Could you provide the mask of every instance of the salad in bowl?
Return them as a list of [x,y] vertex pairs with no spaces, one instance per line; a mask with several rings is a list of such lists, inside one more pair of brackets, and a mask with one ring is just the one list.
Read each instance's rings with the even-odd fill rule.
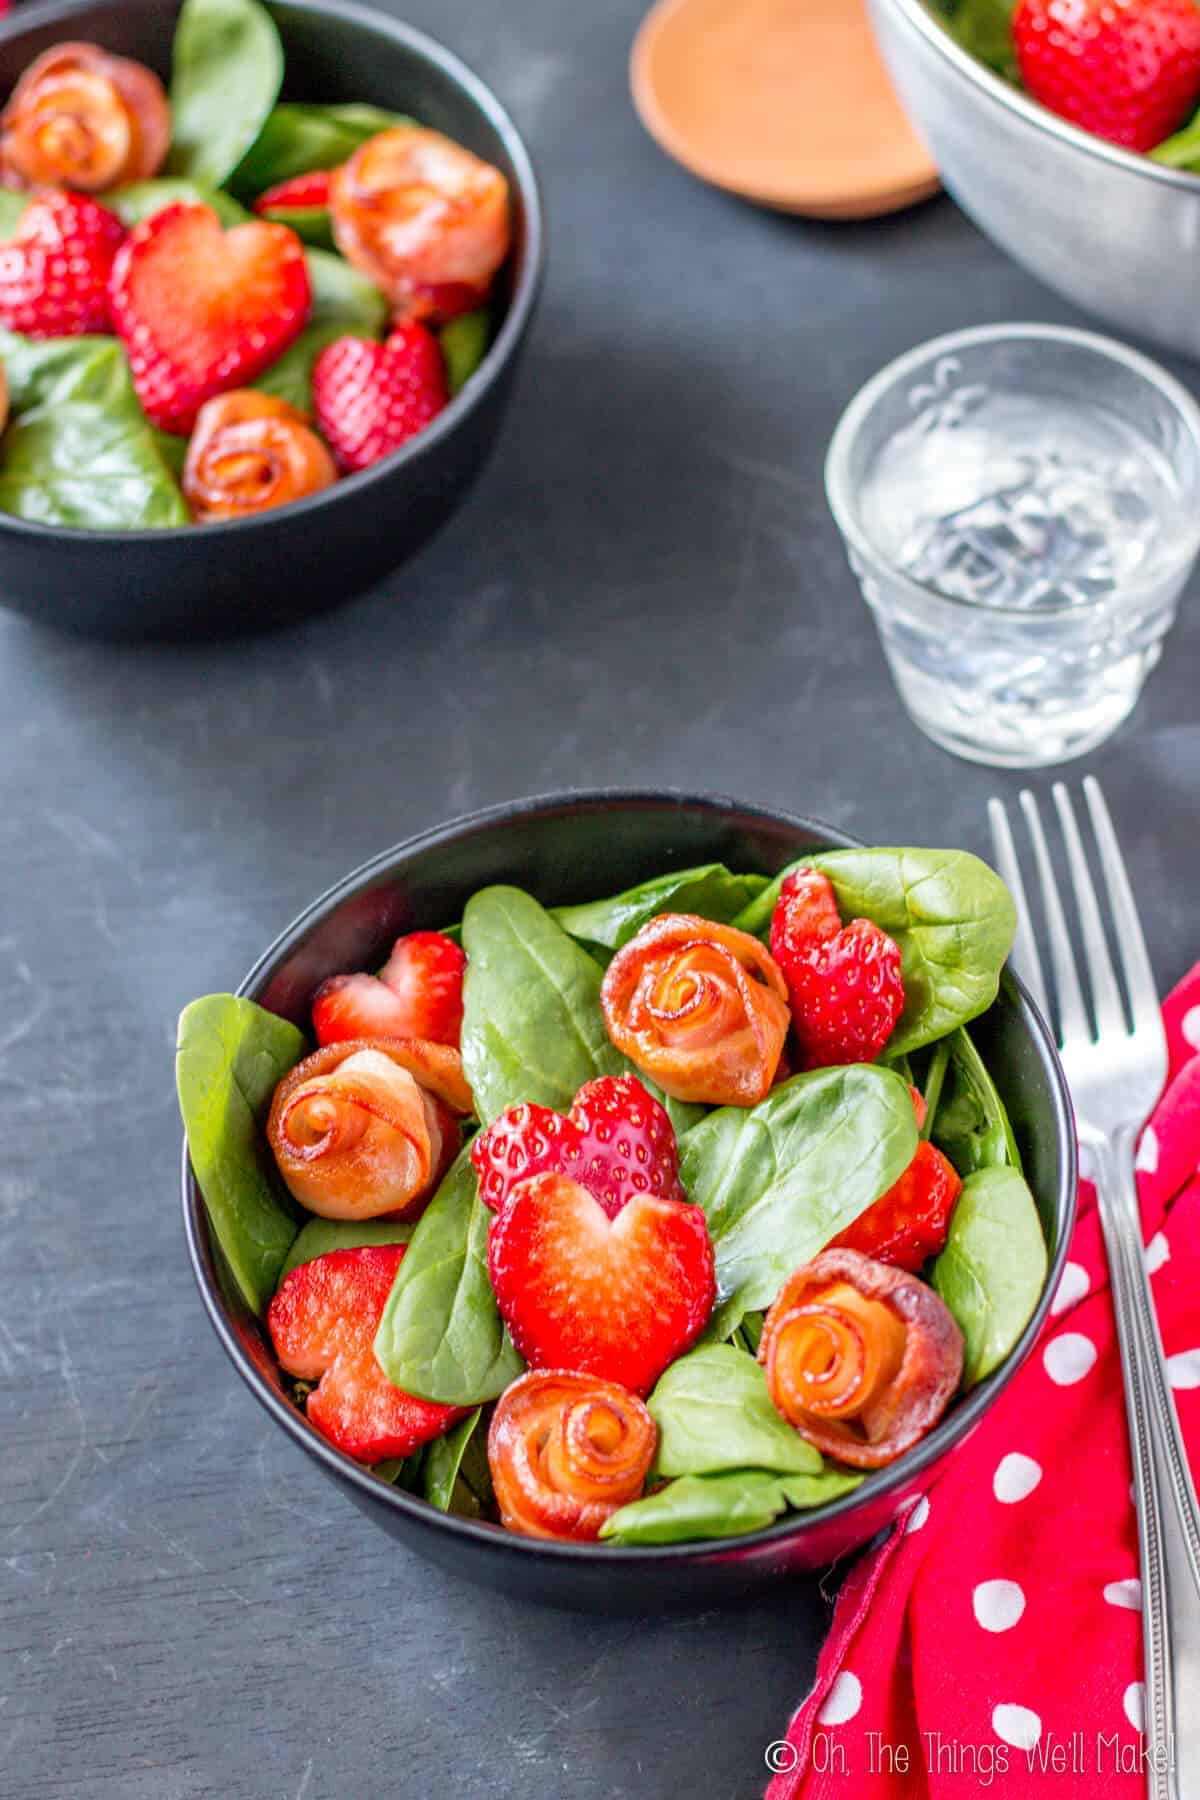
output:
[[[271,1407],[367,1501],[387,1484],[406,1511],[470,1522],[472,1533],[613,1557],[630,1547],[705,1547],[832,1515],[878,1488],[892,1506],[907,1464],[926,1470],[939,1435],[977,1415],[985,1387],[1028,1348],[1063,1241],[1073,1165],[1066,1144],[1031,1142],[1002,1099],[1016,1065],[1032,1087],[1050,1080],[1051,1135],[1062,1130],[1061,1087],[1043,1042],[1011,1036],[1013,996],[1000,988],[1016,920],[1011,897],[992,869],[962,850],[824,847],[819,829],[783,830],[767,856],[688,862],[694,844],[731,841],[717,802],[619,808],[574,803],[568,832],[551,802],[530,803],[530,817],[447,827],[451,882],[430,876],[439,846],[394,854],[394,886],[370,867],[299,922],[241,994],[197,999],[180,1017],[177,1086],[231,1353]],[[615,893],[580,894],[580,860],[567,847],[628,819],[631,837],[662,816],[661,849],[594,857],[595,867],[641,865],[641,879]],[[460,894],[458,916],[412,917],[423,880],[430,908]],[[511,878],[520,825],[529,887]],[[1045,1156],[1056,1158],[1058,1194],[1045,1197]],[[988,1064],[990,1044],[1005,1046],[1003,1083]],[[491,858],[470,851],[482,832],[498,841]],[[564,869],[557,904],[546,859]],[[1036,1199],[1023,1165],[1039,1158]]]
[[183,0],[174,34],[169,83],[145,62],[80,36],[64,37],[29,60],[0,112],[0,512],[38,524],[124,532],[244,519],[311,497],[382,461],[424,431],[469,381],[487,352],[514,233],[509,180],[500,169],[424,121],[362,101],[332,103],[280,98],[289,72],[279,25],[260,0]]
[[1077,126],[1125,149],[1145,153],[1166,166],[1200,173],[1200,9],[1195,0],[929,0],[964,49],[1052,111]]

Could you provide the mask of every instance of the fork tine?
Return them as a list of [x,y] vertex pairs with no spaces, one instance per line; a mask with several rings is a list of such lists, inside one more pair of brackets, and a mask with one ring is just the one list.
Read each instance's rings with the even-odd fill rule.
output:
[[999,797],[993,796],[988,800],[988,813],[997,868],[1015,901],[1017,913],[1017,927],[1010,959],[1013,968],[1027,986],[1038,1008],[1048,1020],[1050,1016],[1046,986],[1032,926],[1030,911],[1006,809]]
[[1110,1032],[1125,1032],[1128,1027],[1104,929],[1099,905],[1069,793],[1064,783],[1055,781],[1052,791],[1064,838],[1079,916],[1097,1036]]
[[1161,1018],[1152,970],[1126,868],[1100,783],[1094,776],[1087,776],[1083,785],[1109,896],[1135,1030],[1161,1030]]
[[1066,1046],[1071,1039],[1090,1038],[1091,1034],[1063,909],[1035,797],[1029,789],[1020,792],[1020,801],[1032,840],[1041,886],[1053,967],[1059,1018],[1058,1024],[1060,1045]]

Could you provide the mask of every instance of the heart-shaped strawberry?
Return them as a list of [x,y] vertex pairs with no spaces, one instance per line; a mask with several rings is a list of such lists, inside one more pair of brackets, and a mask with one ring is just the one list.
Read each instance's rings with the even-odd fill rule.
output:
[[367,339],[347,336],[336,340],[320,353],[314,366],[312,382],[314,410],[318,426],[342,468],[350,472],[364,469],[396,449],[429,424],[448,402],[445,369],[439,342],[425,326],[410,321],[397,327],[383,344]]
[[121,220],[88,196],[65,192],[49,192],[34,198],[23,213],[12,240],[0,246],[0,323],[33,338],[65,337],[109,330],[108,282],[113,262],[125,233]]
[[612,1218],[633,1198],[648,1193],[680,1202],[686,1199],[679,1177],[677,1144],[668,1114],[635,1076],[597,1078],[581,1087],[567,1116],[537,1105],[522,1104],[499,1116],[472,1144],[471,1155],[485,1203],[498,1212],[517,1183],[548,1170],[562,1174],[584,1186]]
[[887,1043],[904,1007],[901,948],[874,922],[858,917],[843,927],[831,884],[823,872],[804,868],[785,879],[771,920],[770,949],[786,980],[801,1067],[809,1069],[875,1060]]
[[547,1172],[519,1182],[489,1232],[489,1271],[499,1310],[517,1348],[530,1366],[594,1374],[646,1395],[667,1366],[691,1346],[708,1321],[716,1294],[713,1251],[703,1210],[687,1202],[638,1192],[612,1219],[587,1189],[563,1174]]
[[302,329],[311,307],[311,291],[302,245],[296,234],[282,225],[256,220],[224,232],[216,213],[207,206],[181,202],[163,208],[134,228],[115,259],[109,287],[113,325],[125,344],[138,397],[150,421],[167,432],[188,434],[201,405],[213,396],[248,384],[279,357]]

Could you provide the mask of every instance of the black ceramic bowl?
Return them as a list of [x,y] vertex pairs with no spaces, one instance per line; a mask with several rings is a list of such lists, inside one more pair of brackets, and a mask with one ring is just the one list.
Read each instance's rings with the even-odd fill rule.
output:
[[[792,1572],[824,1566],[864,1544],[926,1489],[1012,1377],[1038,1336],[1065,1261],[1075,1207],[1076,1162],[1073,1119],[1065,1081],[1046,1027],[1017,980],[1006,974],[999,1000],[974,1029],[1009,1111],[1051,1250],[1046,1291],[1016,1349],[1001,1369],[975,1389],[913,1450],[846,1497],[743,1538],[696,1545],[628,1549],[538,1542],[442,1512],[377,1478],[329,1446],[284,1398],[268,1343],[254,1320],[225,1295],[214,1258],[202,1202],[184,1152],[183,1203],[190,1258],[210,1320],[239,1373],[274,1420],[361,1508],[401,1541],[454,1571],[520,1597],[607,1612],[690,1610],[747,1595]],[[714,797],[601,791],[543,797],[491,809],[442,826],[380,855],[316,901],[268,948],[237,991],[307,1028],[311,995],[320,981],[336,972],[380,965],[397,934],[454,920],[474,890],[493,881],[521,884],[547,904],[580,902],[619,890],[666,870],[718,859],[739,870],[773,873],[809,848],[854,842],[823,824]]]
[[[469,490],[495,440],[538,293],[543,265],[542,218],[537,184],[527,151],[498,99],[456,58],[422,34],[369,9],[335,0],[265,0],[283,39],[286,61],[284,98],[317,101],[365,101],[415,115],[501,168],[509,179],[514,209],[514,250],[501,280],[505,314],[479,373],[429,428],[386,460],[309,499],[253,518],[174,530],[106,532],[44,526],[0,513],[0,602],[41,621],[82,634],[113,638],[190,638],[269,628],[338,605],[410,558],[449,519]],[[138,58],[166,77],[178,7],[174,0],[58,0],[22,7],[0,27],[0,95],[6,95],[35,56],[62,39],[91,39],[113,52]]]

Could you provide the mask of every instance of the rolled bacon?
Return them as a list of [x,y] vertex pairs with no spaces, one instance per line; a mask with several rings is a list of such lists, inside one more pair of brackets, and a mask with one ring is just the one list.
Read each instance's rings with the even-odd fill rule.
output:
[[764,1099],[779,1065],[790,1020],[786,985],[781,971],[759,940],[740,930],[686,914],[663,914],[649,921],[613,959],[604,978],[601,999],[610,1038],[614,1044],[669,1095],[684,1101],[751,1106]]
[[330,213],[334,239],[343,255],[382,290],[399,318],[445,318],[480,305],[494,276],[508,254],[511,238],[507,181],[501,171],[435,130],[413,125],[399,125],[370,138],[330,177]]
[[828,1249],[791,1275],[768,1313],[758,1351],[774,1406],[799,1434],[826,1455],[856,1468],[877,1468],[891,1462],[920,1439],[939,1420],[960,1382],[963,1357],[962,1333],[938,1294],[915,1276],[849,1249]]
[[206,402],[198,413],[186,457],[182,485],[194,518],[200,522],[247,516],[290,503],[332,485],[338,475],[331,453],[301,413],[281,399],[247,388],[220,395]]
[[657,1429],[643,1401],[621,1385],[586,1374],[539,1370],[521,1376],[501,1395],[488,1432],[488,1459],[502,1522],[510,1531],[537,1538],[588,1541],[596,1539],[605,1520],[621,1506],[640,1496],[657,1444]]
[[295,1067],[276,1088],[268,1121],[268,1137],[285,1184],[303,1206],[325,1218],[357,1220],[411,1214],[432,1193],[462,1144],[457,1115],[469,1113],[472,1103],[457,1050],[419,1040],[379,1039],[341,1042],[322,1048]]
[[169,145],[171,126],[169,106],[162,84],[151,70],[136,61],[111,55],[96,45],[83,41],[58,44],[45,52],[25,70],[0,118],[0,167],[9,186],[63,186],[85,193],[99,193],[118,185],[152,178],[164,162]]

